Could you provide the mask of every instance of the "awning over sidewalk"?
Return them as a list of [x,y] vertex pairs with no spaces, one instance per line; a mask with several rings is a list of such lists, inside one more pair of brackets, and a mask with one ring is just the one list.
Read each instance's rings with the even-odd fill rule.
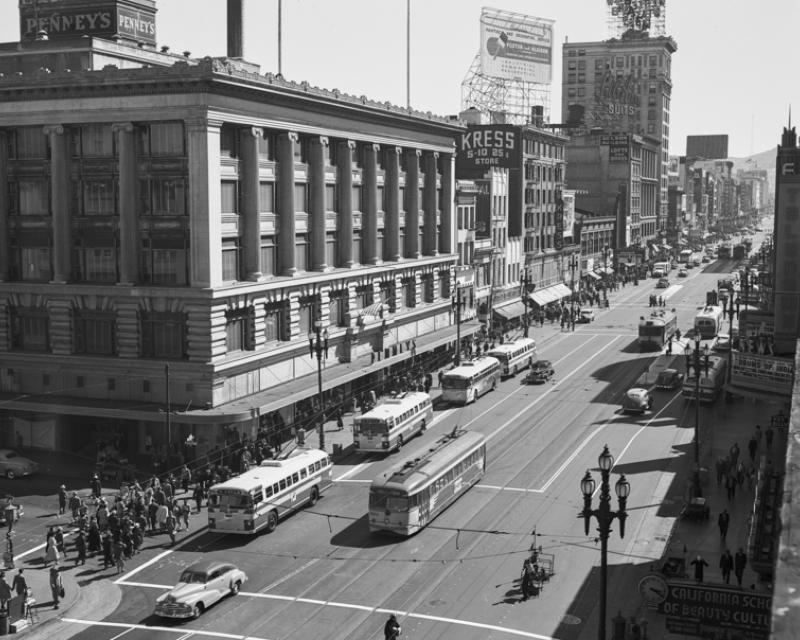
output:
[[593,271],[589,271],[585,274],[589,277],[595,280],[600,280],[601,278],[602,277]]
[[520,301],[515,301],[510,303],[494,307],[493,310],[496,314],[507,320],[518,318],[524,315],[526,311],[525,305]]
[[542,306],[559,301],[564,298],[571,296],[571,292],[569,288],[562,283],[558,283],[558,284],[537,290],[530,294],[529,298],[534,301],[537,305]]

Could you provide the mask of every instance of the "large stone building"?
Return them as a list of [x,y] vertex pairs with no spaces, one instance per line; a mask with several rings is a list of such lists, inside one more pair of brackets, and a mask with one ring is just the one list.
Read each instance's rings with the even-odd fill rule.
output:
[[[74,17],[86,4],[67,1],[40,9],[34,27],[64,29],[28,39],[30,3],[21,3],[24,40],[0,46],[0,181],[8,187],[0,190],[0,392],[3,399],[2,434],[7,440],[18,432],[28,445],[76,450],[90,446],[93,432],[114,439],[131,455],[144,450],[144,443],[192,438],[201,453],[221,442],[223,427],[253,432],[268,414],[286,410],[281,421],[291,421],[292,401],[280,385],[315,372],[308,336],[317,331],[325,337],[325,369],[352,362],[376,369],[424,350],[414,339],[433,335],[426,348],[446,343],[451,323],[451,296],[457,259],[454,224],[454,140],[464,127],[445,119],[264,74],[238,56],[196,59],[155,49],[154,3],[137,0],[142,24],[153,18],[152,39],[75,31],[94,23]],[[165,433],[163,407],[171,401],[171,430]],[[115,7],[122,16],[132,2],[119,0]]]

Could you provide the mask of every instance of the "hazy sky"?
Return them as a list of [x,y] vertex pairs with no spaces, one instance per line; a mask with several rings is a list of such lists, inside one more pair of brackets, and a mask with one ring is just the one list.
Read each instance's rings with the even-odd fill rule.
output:
[[[796,31],[800,21],[800,0],[667,0],[666,28],[679,47],[673,58],[673,87],[671,121],[671,154],[684,154],[686,135],[728,133],[732,157],[774,148],[787,121],[790,102],[795,104],[796,119],[800,121],[800,85],[794,72]],[[282,69],[284,77],[404,106],[406,102],[406,0],[283,0],[283,44]],[[411,0],[412,26],[411,49],[411,103],[414,108],[442,115],[457,113],[461,107],[461,85],[479,48],[479,12],[486,6],[555,20],[554,64],[551,97],[551,122],[560,121],[561,81],[561,44],[567,39],[572,42],[608,39],[605,0],[560,0],[544,1],[502,0]],[[225,0],[158,0],[157,37],[159,45],[169,45],[173,51],[190,50],[193,56],[226,54]],[[261,65],[261,72],[277,71],[277,0],[245,0],[245,58]],[[19,40],[17,0],[0,0],[0,42]]]

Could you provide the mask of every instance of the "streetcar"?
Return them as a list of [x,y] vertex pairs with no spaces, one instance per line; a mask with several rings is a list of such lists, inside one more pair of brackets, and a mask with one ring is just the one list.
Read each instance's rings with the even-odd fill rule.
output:
[[387,400],[361,416],[355,418],[353,424],[354,445],[357,450],[365,452],[370,451],[386,452],[392,449],[399,450],[411,437],[424,431],[433,419],[432,400],[426,392],[409,392]]
[[537,359],[537,351],[535,339],[529,338],[520,338],[515,341],[499,345],[489,351],[487,355],[495,358],[500,362],[503,376],[515,376],[518,371],[528,367],[531,363]]
[[699,398],[701,402],[713,402],[719,395],[724,387],[727,368],[727,358],[722,356],[706,355],[701,363],[699,385],[694,365],[684,379],[681,392],[683,397],[689,400],[696,400],[699,386]]
[[641,317],[638,328],[638,344],[641,351],[656,350],[663,349],[677,332],[678,324],[676,313],[660,311],[662,312],[654,312],[649,318]]
[[371,484],[369,495],[369,527],[371,532],[386,532],[406,536],[415,534],[427,525],[466,491],[484,476],[486,464],[486,438],[482,434],[454,429],[452,433],[439,439],[426,451],[414,454],[389,471],[375,478]]
[[313,505],[321,495],[332,483],[332,461],[324,451],[317,449],[296,448],[286,458],[262,461],[260,465],[226,481],[212,486],[209,490],[208,503],[208,523],[210,531],[226,533],[254,534],[264,529],[270,532],[276,528],[279,520],[305,505]]
[[496,388],[500,380],[502,369],[500,362],[494,357],[484,356],[463,363],[459,366],[446,372],[442,378],[442,400],[445,402],[465,404],[476,401],[479,396]]
[[694,327],[697,334],[703,339],[707,339],[714,338],[721,329],[724,316],[724,312],[722,306],[710,305],[706,305],[696,316],[694,322]]

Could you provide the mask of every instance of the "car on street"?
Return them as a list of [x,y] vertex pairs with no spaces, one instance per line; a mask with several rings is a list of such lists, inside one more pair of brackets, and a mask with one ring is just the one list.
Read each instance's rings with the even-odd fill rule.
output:
[[720,351],[725,352],[730,351],[731,347],[731,339],[729,335],[723,333],[719,333],[712,347],[713,351]]
[[16,451],[12,449],[0,449],[0,474],[10,480],[20,477],[31,476],[39,471],[39,464],[21,455]]
[[670,285],[669,280],[666,278],[660,278],[656,284],[656,288],[668,288]]
[[701,259],[701,262],[705,264],[710,263],[710,257],[707,255],[703,255]]
[[237,594],[247,578],[245,573],[232,564],[218,561],[202,561],[191,565],[183,570],[175,587],[157,598],[154,612],[157,616],[169,618],[197,618],[207,609],[225,596]]
[[578,322],[581,323],[589,323],[595,320],[595,313],[593,309],[584,309],[580,311]]
[[547,360],[537,360],[532,364],[528,373],[525,379],[525,383],[543,383],[549,380],[554,374],[554,369],[551,361]]
[[651,409],[653,404],[653,398],[652,394],[649,390],[642,388],[631,388],[624,394],[622,402],[622,412],[634,412],[643,413]]
[[655,387],[658,389],[669,390],[673,390],[677,388],[683,383],[684,375],[675,369],[667,368],[660,372],[656,378]]
[[688,276],[688,272],[685,268],[681,268],[678,272],[678,277],[686,277]]

